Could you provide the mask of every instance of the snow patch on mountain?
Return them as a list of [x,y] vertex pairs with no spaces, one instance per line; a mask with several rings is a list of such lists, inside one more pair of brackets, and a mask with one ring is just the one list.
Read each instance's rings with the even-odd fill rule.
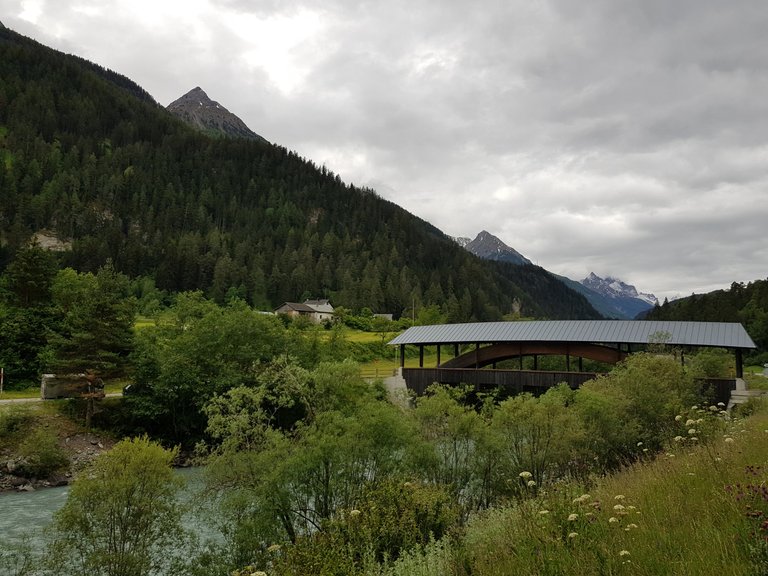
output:
[[591,271],[589,276],[580,281],[581,284],[597,293],[609,298],[631,298],[640,300],[651,306],[658,304],[658,300],[655,295],[648,293],[638,292],[635,286],[627,284],[619,279],[611,277],[602,278]]

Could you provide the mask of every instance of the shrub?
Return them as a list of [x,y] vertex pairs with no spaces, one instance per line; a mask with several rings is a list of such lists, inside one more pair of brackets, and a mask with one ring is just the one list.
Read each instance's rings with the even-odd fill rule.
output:
[[23,440],[19,447],[19,453],[22,458],[22,463],[18,470],[21,475],[30,478],[47,478],[64,467],[69,463],[68,457],[58,444],[58,437],[54,432],[46,428],[38,428]]
[[6,409],[0,409],[0,438],[14,436],[30,424],[33,419],[29,410],[26,406],[11,406]]

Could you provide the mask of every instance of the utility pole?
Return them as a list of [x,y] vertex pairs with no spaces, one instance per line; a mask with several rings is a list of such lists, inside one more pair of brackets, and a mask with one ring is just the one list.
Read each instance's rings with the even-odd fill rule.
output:
[[0,367],[0,394],[4,393],[3,392],[4,378],[4,367]]

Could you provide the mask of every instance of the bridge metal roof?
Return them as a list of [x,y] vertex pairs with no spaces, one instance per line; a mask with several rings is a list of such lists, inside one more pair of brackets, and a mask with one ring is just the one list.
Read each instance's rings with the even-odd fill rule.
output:
[[422,345],[514,342],[581,342],[611,344],[646,344],[656,342],[672,345],[682,345],[733,348],[757,348],[741,323],[619,320],[564,320],[554,321],[488,322],[421,326],[411,327],[388,343],[392,345],[409,344]]

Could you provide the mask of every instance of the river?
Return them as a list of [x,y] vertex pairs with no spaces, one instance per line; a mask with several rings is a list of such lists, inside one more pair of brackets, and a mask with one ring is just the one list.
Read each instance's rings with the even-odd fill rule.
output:
[[[0,545],[19,543],[26,539],[33,549],[40,549],[44,541],[44,528],[50,524],[54,513],[62,507],[66,501],[69,490],[68,486],[63,487],[45,488],[30,492],[12,492],[0,493]],[[204,540],[217,540],[222,537],[203,519],[211,517],[198,506],[191,506],[184,519],[184,525]],[[180,494],[180,500],[185,503],[190,502],[201,490],[203,485],[202,468],[186,468],[175,471],[186,481],[184,490]]]

